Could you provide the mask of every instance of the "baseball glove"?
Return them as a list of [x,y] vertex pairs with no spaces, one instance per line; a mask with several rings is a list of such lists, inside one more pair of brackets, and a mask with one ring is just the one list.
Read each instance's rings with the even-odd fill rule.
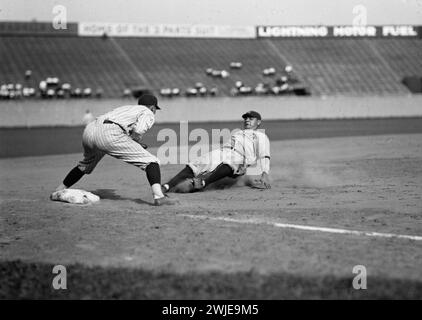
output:
[[141,148],[147,149],[148,147],[147,145],[142,142],[141,141],[142,138],[137,134],[133,132],[131,132],[130,131],[129,136],[140,145],[143,147]]
[[270,189],[271,187],[268,174],[264,172],[262,174],[260,179],[256,179],[251,181],[250,186],[251,188],[260,189]]

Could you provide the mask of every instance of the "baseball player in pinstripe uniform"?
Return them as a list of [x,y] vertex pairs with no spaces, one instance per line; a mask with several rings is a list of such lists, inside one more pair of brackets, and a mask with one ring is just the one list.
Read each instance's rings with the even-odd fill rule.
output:
[[144,149],[147,147],[141,142],[143,135],[154,125],[156,109],[160,109],[156,96],[145,94],[140,97],[138,101],[138,105],[128,105],[119,107],[99,117],[94,121],[88,124],[84,131],[82,141],[84,152],[84,156],[77,166],[70,171],[56,191],[69,188],[81,179],[83,175],[91,173],[105,154],[109,155],[138,167],[146,172],[147,178],[151,186],[154,200],[154,205],[171,205],[179,202],[163,194],[161,186],[161,175],[159,163],[159,159]]
[[251,184],[251,187],[262,189],[267,189],[271,188],[269,180],[270,160],[270,144],[267,135],[263,132],[258,130],[261,123],[261,115],[255,111],[250,111],[242,115],[244,122],[244,130],[239,130],[231,135],[230,141],[223,145],[222,149],[216,149],[204,155],[197,160],[190,163],[181,171],[167,183],[163,184],[163,191],[166,192],[171,190],[183,181],[187,180],[191,182],[190,192],[202,190],[210,184],[225,177],[230,177],[235,178],[243,175],[252,167],[256,169],[254,175],[261,174],[260,179]]

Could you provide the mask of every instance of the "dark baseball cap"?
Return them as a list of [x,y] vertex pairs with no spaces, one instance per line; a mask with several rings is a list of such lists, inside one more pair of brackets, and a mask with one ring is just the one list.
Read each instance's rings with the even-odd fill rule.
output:
[[261,116],[258,112],[254,111],[249,111],[241,116],[243,117],[241,118],[246,119],[248,117],[254,118],[258,118],[256,119],[261,120]]
[[138,105],[150,106],[152,105],[156,107],[157,109],[161,109],[158,105],[158,101],[156,97],[153,95],[147,94],[145,94],[141,96],[138,101]]

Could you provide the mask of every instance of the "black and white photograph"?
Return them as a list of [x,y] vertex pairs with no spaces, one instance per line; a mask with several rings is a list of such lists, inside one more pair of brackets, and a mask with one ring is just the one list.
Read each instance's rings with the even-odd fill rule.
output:
[[422,300],[422,0],[118,0],[1,0],[0,11],[0,300],[118,300],[167,301],[151,305],[156,318],[257,318],[265,313],[265,301],[298,300]]

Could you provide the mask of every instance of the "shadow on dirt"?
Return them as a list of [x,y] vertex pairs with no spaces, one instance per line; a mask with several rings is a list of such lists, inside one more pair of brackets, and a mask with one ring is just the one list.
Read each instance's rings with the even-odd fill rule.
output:
[[138,199],[123,197],[120,195],[116,193],[116,189],[97,189],[95,190],[89,191],[100,197],[100,199],[114,200],[131,201],[132,201],[138,204],[145,204],[152,205],[152,202],[149,202],[138,198]]
[[118,194],[116,193],[116,189],[98,189],[91,191],[91,192],[97,195],[102,199],[117,200],[133,200],[131,199],[122,197]]

